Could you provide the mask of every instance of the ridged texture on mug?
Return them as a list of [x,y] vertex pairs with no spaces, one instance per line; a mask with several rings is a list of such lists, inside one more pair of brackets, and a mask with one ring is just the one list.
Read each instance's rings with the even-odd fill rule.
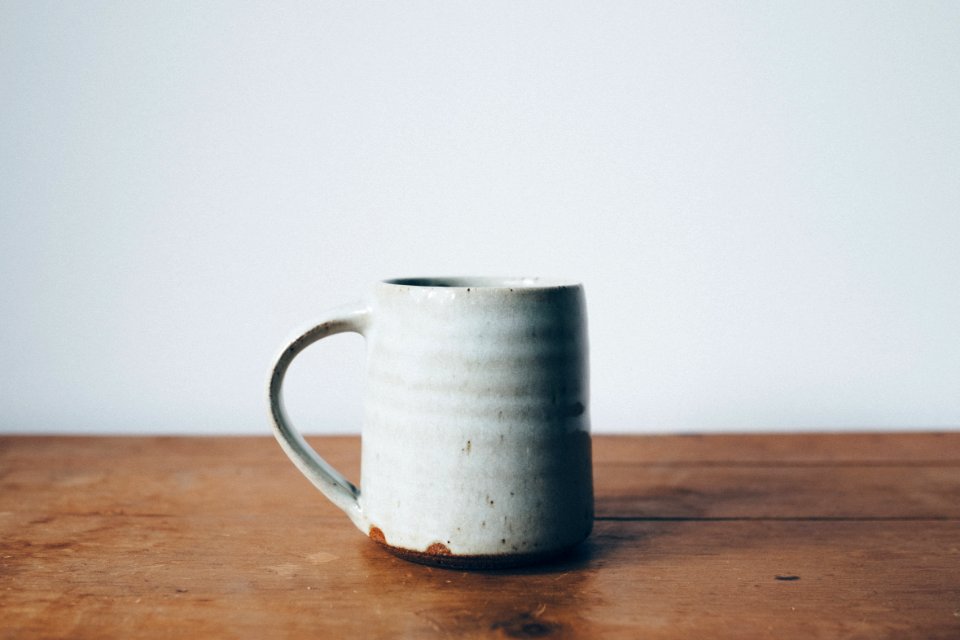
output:
[[376,290],[371,327],[367,332],[368,358],[360,506],[375,538],[392,547],[443,555],[501,555],[543,553],[573,545],[590,533],[593,512],[589,433],[586,322],[582,289],[578,286],[552,287],[430,287],[383,284]]

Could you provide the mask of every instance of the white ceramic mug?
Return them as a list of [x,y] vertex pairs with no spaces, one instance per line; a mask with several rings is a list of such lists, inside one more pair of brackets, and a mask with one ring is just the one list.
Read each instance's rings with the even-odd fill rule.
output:
[[[588,370],[586,312],[581,284],[533,278],[421,278],[381,281],[366,301],[332,311],[283,350],[274,368],[269,391],[275,436],[298,469],[369,537],[408,560],[466,568],[524,564],[549,558],[572,548],[588,536],[594,519],[588,408]],[[282,406],[281,385],[290,362],[306,347],[324,337],[342,332],[357,332],[365,337],[368,355],[362,436],[361,491],[322,459],[291,424]]]

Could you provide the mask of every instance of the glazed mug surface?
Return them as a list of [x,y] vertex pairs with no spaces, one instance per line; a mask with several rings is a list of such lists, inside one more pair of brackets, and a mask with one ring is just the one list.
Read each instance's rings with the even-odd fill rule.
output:
[[[477,568],[518,565],[541,561],[570,550],[589,535],[594,518],[588,404],[588,365],[586,315],[583,288],[579,283],[532,278],[415,278],[381,281],[365,301],[332,310],[282,351],[270,377],[269,394],[275,436],[296,467],[368,537],[404,558],[443,566]],[[292,426],[282,405],[281,388],[288,366],[298,353],[321,338],[345,331],[364,335],[367,351],[360,489],[327,464]]]

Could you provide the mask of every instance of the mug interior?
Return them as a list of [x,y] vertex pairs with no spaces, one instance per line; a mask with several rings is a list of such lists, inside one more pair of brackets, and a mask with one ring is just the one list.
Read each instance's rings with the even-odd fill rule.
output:
[[519,288],[528,289],[570,287],[580,286],[577,281],[550,278],[532,277],[467,277],[433,277],[403,278],[384,280],[385,284],[413,287],[456,288]]

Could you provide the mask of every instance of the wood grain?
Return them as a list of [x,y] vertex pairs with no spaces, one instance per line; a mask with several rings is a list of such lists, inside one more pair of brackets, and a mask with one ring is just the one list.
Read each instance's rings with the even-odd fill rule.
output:
[[[593,536],[575,555],[559,563],[525,570],[476,573],[422,567],[391,557],[360,534],[299,475],[270,438],[130,438],[0,437],[0,638],[201,637],[353,637],[746,638],[960,638],[960,434],[951,434],[653,437],[597,437],[594,444],[598,518]],[[314,446],[351,478],[358,479],[358,438],[313,438]]]

